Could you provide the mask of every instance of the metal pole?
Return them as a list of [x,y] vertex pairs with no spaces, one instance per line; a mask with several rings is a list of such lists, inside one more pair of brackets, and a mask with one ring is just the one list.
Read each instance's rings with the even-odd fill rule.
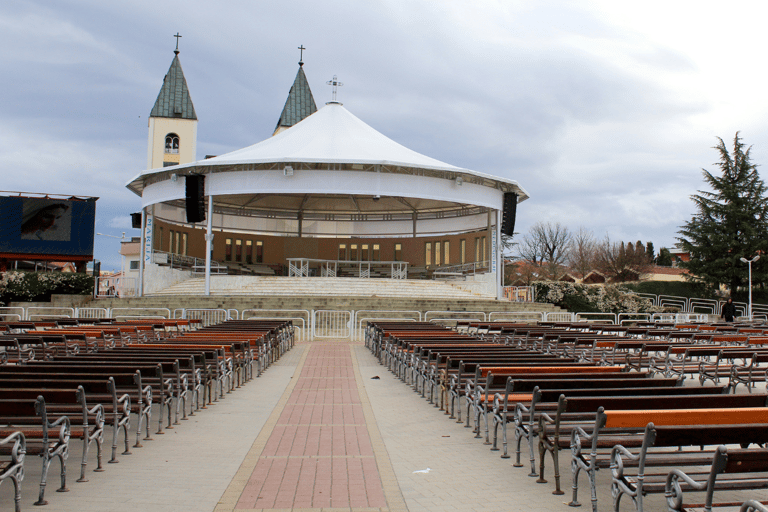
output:
[[761,255],[757,255],[750,260],[742,257],[740,260],[741,261],[748,264],[749,289],[749,293],[748,314],[750,322],[753,320],[752,309],[752,285],[751,268],[751,264],[759,260]]
[[750,260],[748,265],[749,283],[749,310],[748,314],[750,322],[753,320],[752,307],[752,282],[751,269],[752,261]]
[[121,253],[123,249],[123,245],[125,242],[125,232],[122,232],[121,243],[120,247],[121,259],[121,273],[119,289],[118,293],[120,298],[124,297],[123,289],[125,280],[125,255]]
[[141,227],[142,225],[141,234],[141,249],[140,253],[141,255],[139,273],[138,294],[139,298],[143,296],[143,286],[145,266],[145,259],[148,258],[146,251],[145,243],[146,221],[146,208],[142,208],[141,215],[142,213]]
[[206,241],[205,276],[205,296],[210,296],[210,281],[211,259],[211,253],[213,237],[212,226],[213,204],[213,198],[211,194],[208,197],[207,232],[205,237]]

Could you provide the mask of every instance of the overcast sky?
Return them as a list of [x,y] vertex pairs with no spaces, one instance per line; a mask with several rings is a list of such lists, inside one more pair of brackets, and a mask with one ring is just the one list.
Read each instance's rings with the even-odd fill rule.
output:
[[[634,3],[606,1],[369,1],[215,2],[164,0],[122,2],[5,0],[0,5],[0,163],[4,190],[98,196],[96,230],[114,235],[139,236],[130,226],[129,213],[140,209],[140,199],[124,187],[147,164],[147,119],[172,59],[176,32],[181,32],[180,58],[199,120],[197,157],[227,153],[271,136],[297,70],[298,45],[305,45],[305,71],[319,107],[332,97],[326,82],[336,75],[343,84],[338,97],[352,113],[390,138],[414,150],[450,164],[516,180],[532,197],[519,205],[516,229],[522,236],[535,221],[559,222],[575,230],[582,226],[614,240],[653,242],[656,248],[674,245],[677,229],[694,213],[690,195],[704,186],[701,168],[715,169],[717,135],[730,144],[737,130],[753,149],[753,161],[759,165],[768,164],[768,101],[765,66],[767,2],[649,1]],[[117,240],[97,236],[95,255],[105,270],[120,269]]]

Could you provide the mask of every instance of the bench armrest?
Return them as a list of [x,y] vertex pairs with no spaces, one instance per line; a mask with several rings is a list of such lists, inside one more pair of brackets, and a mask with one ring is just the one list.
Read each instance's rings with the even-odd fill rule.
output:
[[21,431],[16,431],[0,441],[0,446],[8,445],[13,443],[11,450],[12,465],[15,466],[19,464],[23,464],[24,459],[26,455],[26,439],[24,435]]
[[665,495],[669,509],[673,511],[682,509],[683,503],[683,492],[681,482],[689,486],[691,491],[705,491],[705,510],[711,510],[717,475],[724,470],[727,459],[727,450],[725,446],[719,446],[715,453],[709,475],[706,481],[697,481],[679,469],[674,469],[667,475],[665,487]]

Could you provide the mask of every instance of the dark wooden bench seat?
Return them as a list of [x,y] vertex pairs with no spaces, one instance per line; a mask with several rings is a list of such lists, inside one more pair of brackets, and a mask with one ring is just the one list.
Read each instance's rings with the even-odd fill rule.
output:
[[[573,497],[571,503],[578,506],[578,477],[583,470],[589,478],[593,510],[597,512],[597,496],[595,474],[598,467],[610,467],[615,445],[622,445],[625,457],[621,465],[628,467],[632,448],[639,449],[643,454],[642,446],[646,441],[645,432],[649,423],[657,427],[668,426],[679,430],[669,438],[676,448],[680,446],[702,446],[701,439],[696,437],[694,433],[697,429],[704,433],[709,427],[721,435],[716,444],[729,443],[761,443],[768,442],[768,407],[757,405],[749,400],[753,395],[713,395],[703,399],[711,402],[702,404],[700,399],[686,397],[677,407],[669,408],[669,404],[656,396],[654,404],[643,406],[638,400],[632,403],[638,407],[632,410],[626,409],[624,405],[605,402],[609,407],[599,406],[593,425],[577,424],[572,426],[569,438],[572,457]],[[683,465],[683,459],[669,459],[675,457],[675,452],[667,452],[663,455],[634,460],[644,468],[653,465]],[[751,424],[752,431],[737,438],[725,438],[725,428],[743,427],[749,429]],[[763,432],[757,433],[756,425],[762,425]],[[693,460],[690,465],[700,465],[700,461]],[[765,396],[760,396],[758,402],[764,402]],[[602,452],[602,448],[610,448],[610,452]],[[685,457],[692,457],[691,453],[685,452]],[[539,440],[546,437],[546,430]]]
[[[596,387],[590,382],[582,383],[580,388],[558,388],[556,382],[548,384],[542,382],[542,387],[535,386],[532,391],[519,391],[526,386],[510,379],[504,394],[498,393],[494,396],[493,413],[493,450],[497,450],[498,430],[500,425],[502,429],[503,458],[508,458],[508,442],[507,425],[514,422],[516,446],[516,467],[521,467],[521,443],[526,439],[529,449],[529,458],[531,462],[531,475],[537,475],[535,468],[535,450],[533,440],[538,434],[539,415],[544,412],[556,412],[561,396],[572,398],[592,396],[626,397],[637,396],[698,395],[713,395],[727,393],[727,386],[715,386],[703,388],[678,386],[655,386],[656,379],[648,379],[634,383],[630,382],[624,386],[610,388]],[[517,383],[518,392],[513,392]]]
[[[689,414],[673,425],[649,423],[645,427],[639,451],[618,443],[612,450],[610,462],[612,477],[613,508],[617,511],[623,497],[627,496],[632,501],[639,512],[643,512],[645,495],[652,493],[665,493],[669,510],[683,510],[684,491],[705,491],[705,503],[689,507],[703,508],[716,506],[713,499],[715,490],[749,490],[767,488],[768,482],[764,473],[768,471],[768,451],[762,448],[728,449],[723,444],[734,444],[746,447],[753,443],[760,445],[768,442],[768,424],[756,423],[765,419],[763,411],[753,411],[752,418],[742,413],[741,422],[734,424],[728,415],[712,414],[707,411],[698,411],[699,415]],[[649,469],[670,466],[674,468],[671,472],[650,473]],[[696,467],[695,473],[687,473],[682,470],[687,467]],[[699,472],[699,466],[711,466],[708,472]],[[605,421],[610,426],[610,410]],[[719,446],[714,451],[701,448]],[[753,475],[759,471],[764,475]]]

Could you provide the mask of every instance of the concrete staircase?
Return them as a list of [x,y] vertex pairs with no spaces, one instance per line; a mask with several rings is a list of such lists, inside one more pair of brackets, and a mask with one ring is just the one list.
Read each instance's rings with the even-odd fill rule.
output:
[[417,311],[486,312],[561,311],[551,304],[498,301],[493,297],[474,293],[442,281],[340,278],[308,278],[262,277],[243,280],[240,276],[217,276],[212,282],[212,296],[204,297],[204,280],[200,278],[190,279],[153,295],[141,298],[111,299],[99,300],[92,304],[99,307],[126,308],[212,309],[317,310],[392,311]]
[[[245,296],[275,297],[279,296],[362,297],[412,297],[442,299],[494,299],[495,296],[468,291],[445,281],[380,279],[340,278],[243,277],[239,276],[214,276],[211,281],[211,295],[228,297]],[[151,295],[155,297],[180,296],[203,296],[205,289],[205,278],[191,278]]]

